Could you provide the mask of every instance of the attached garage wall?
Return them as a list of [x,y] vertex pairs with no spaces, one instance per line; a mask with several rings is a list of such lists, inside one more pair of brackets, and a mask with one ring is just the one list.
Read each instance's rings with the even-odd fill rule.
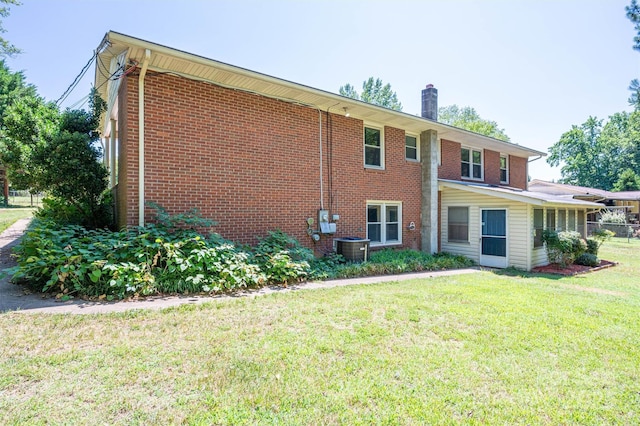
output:
[[[507,229],[508,265],[523,269],[529,270],[528,252],[532,244],[532,212],[527,204],[449,188],[441,188],[442,198],[441,208],[442,226],[441,235],[442,251],[463,255],[479,263],[481,226],[480,222],[480,209],[485,208],[507,208]],[[448,206],[469,206],[469,243],[454,243],[448,241]]]

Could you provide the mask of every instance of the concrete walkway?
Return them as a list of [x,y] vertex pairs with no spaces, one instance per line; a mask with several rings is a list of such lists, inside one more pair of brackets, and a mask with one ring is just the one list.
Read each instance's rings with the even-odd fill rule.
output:
[[[208,302],[236,299],[240,297],[253,297],[276,293],[281,293],[304,290],[321,289],[360,284],[373,284],[387,282],[393,282],[474,273],[478,272],[481,268],[467,268],[455,270],[439,271],[347,279],[303,283],[285,288],[277,286],[239,292],[232,295],[202,296],[198,295],[186,296],[160,296],[150,297],[143,300],[108,302],[99,302],[80,300],[73,300],[62,302],[50,297],[31,293],[22,287],[9,282],[9,277],[3,277],[0,281],[0,312],[41,313],[94,314],[104,313],[119,312],[135,309],[161,309],[186,304],[200,304]],[[11,248],[18,243],[19,239],[28,225],[30,219],[21,219],[0,235],[0,268],[10,267],[12,263],[9,256]]]

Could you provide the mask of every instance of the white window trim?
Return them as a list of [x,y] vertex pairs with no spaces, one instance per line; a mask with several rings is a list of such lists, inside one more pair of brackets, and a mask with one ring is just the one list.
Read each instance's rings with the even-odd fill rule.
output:
[[[470,175],[469,177],[460,175],[462,179],[480,181],[484,181],[484,150],[471,147],[467,146],[461,146],[461,151],[465,149],[469,150],[469,169]],[[473,151],[480,152],[480,163],[481,177],[477,178],[473,177]],[[460,164],[462,164],[462,159],[460,155]]]
[[[413,162],[420,162],[421,158],[420,147],[420,137],[417,135],[412,133],[406,132],[405,133],[405,160]],[[407,136],[412,137],[416,139],[416,159],[407,158],[406,153],[406,138]]]
[[[447,232],[447,243],[456,244],[463,244],[470,245],[470,235],[471,229],[470,220],[471,216],[470,207],[467,205],[459,205],[453,204],[455,205],[447,205],[447,224],[446,228]],[[450,208],[467,208],[467,240],[459,240],[451,239],[449,231],[450,222],[450,218],[449,211]]]
[[[507,184],[509,184],[509,155],[507,154],[500,154],[500,158],[505,158],[506,160],[506,180],[502,181],[504,180],[500,179],[500,183]],[[502,169],[500,166],[500,171],[502,171]]]
[[[385,148],[384,127],[374,124],[364,123],[363,128],[363,163],[365,168],[381,170],[385,170]],[[369,128],[381,131],[380,132],[380,166],[366,164],[366,156],[365,133],[365,128]]]
[[[367,237],[365,238],[369,239],[368,228],[368,210],[369,206],[381,206],[381,242],[370,242],[370,246],[372,247],[395,246],[402,245],[403,238],[402,211],[402,201],[371,200],[367,200],[365,208],[365,218]],[[398,206],[398,241],[386,242],[386,206]]]

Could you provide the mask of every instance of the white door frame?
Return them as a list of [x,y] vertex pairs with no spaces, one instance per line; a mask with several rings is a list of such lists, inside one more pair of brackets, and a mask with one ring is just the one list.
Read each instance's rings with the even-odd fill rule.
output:
[[[479,262],[481,266],[495,267],[500,268],[506,268],[508,264],[509,250],[508,219],[509,213],[508,215],[509,210],[505,207],[488,207],[486,208],[480,208],[479,222],[480,222],[479,232],[480,236],[479,247]],[[499,210],[505,212],[505,256],[484,255],[483,252],[483,220],[482,222],[483,215],[483,211],[489,211],[492,210]],[[497,236],[492,236],[490,237],[494,238]]]

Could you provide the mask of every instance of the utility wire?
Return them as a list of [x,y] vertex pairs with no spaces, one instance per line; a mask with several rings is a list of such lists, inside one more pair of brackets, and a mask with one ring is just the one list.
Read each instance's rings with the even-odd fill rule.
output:
[[86,73],[90,66],[97,56],[97,52],[96,50],[90,59],[82,69],[81,71],[71,84],[60,97],[55,101],[56,105],[60,105],[61,102],[64,101],[75,88]]

